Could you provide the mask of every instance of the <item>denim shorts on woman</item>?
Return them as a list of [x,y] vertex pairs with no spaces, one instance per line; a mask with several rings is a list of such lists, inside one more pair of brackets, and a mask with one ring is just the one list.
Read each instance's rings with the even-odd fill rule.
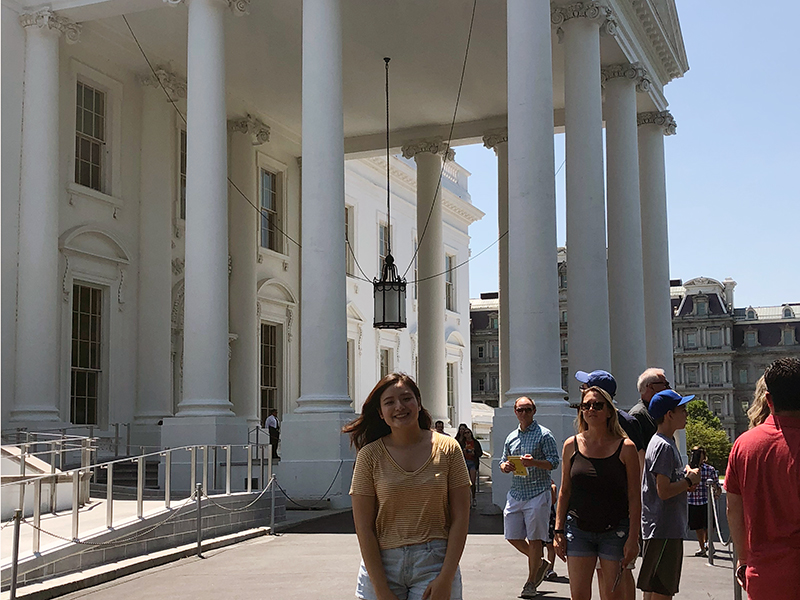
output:
[[[390,589],[401,600],[421,600],[428,584],[436,578],[441,571],[447,547],[447,540],[437,539],[425,543],[406,546],[381,551],[381,556]],[[359,570],[355,597],[366,600],[378,600],[362,559]],[[450,600],[462,600],[462,587],[460,569],[457,569],[451,588]]]
[[613,561],[620,561],[624,556],[624,546],[628,538],[629,520],[624,518],[615,528],[605,532],[598,533],[583,531],[577,525],[574,517],[568,514],[565,530],[567,545],[566,556],[585,557],[591,557],[598,556],[602,559]]

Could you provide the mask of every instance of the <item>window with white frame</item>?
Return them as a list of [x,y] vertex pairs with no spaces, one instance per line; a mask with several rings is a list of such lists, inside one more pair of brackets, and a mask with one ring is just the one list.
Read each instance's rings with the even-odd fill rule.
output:
[[354,210],[352,206],[345,205],[345,238],[346,274],[350,276],[355,276],[355,262],[354,257],[355,249],[353,246],[355,238],[354,231]]
[[699,385],[699,365],[695,364],[688,364],[684,366],[685,380],[687,387],[695,387]]
[[565,335],[560,338],[560,351],[561,355],[567,355],[568,353],[568,339]]
[[569,383],[569,371],[567,367],[561,367],[561,385],[562,389],[567,390]]
[[744,339],[744,345],[747,347],[756,347],[758,344],[758,334],[757,330],[749,330],[745,332]]
[[79,80],[77,83],[76,106],[75,174],[75,183],[102,192],[104,191],[104,167],[106,148],[106,93]]
[[484,351],[485,353],[484,347],[483,345],[479,345],[478,347],[477,345],[477,358],[484,358]]
[[566,289],[567,285],[567,278],[566,267],[558,270],[558,285],[559,289]]
[[787,327],[782,330],[782,334],[781,339],[782,345],[786,346],[790,346],[796,344],[795,335],[795,331],[793,327]]
[[567,312],[568,311],[564,310],[562,311],[561,312],[561,318],[560,320],[562,324],[567,324],[568,322]]
[[445,254],[445,291],[446,309],[452,311],[456,311],[455,269],[456,265],[455,255]]
[[451,425],[456,422],[455,407],[455,388],[456,382],[455,380],[456,364],[448,361],[446,373],[447,383],[447,415]]
[[494,342],[490,344],[491,357],[494,358],[499,358],[499,346],[498,344]]
[[720,348],[722,344],[721,342],[722,340],[721,330],[718,328],[711,328],[707,330],[708,340],[707,346],[710,348]]
[[185,220],[186,216],[186,185],[187,181],[186,177],[187,159],[187,134],[185,129],[180,129],[179,136],[179,179],[178,183],[179,189],[179,218]]
[[695,314],[698,316],[707,316],[708,312],[708,304],[707,299],[703,298],[696,298],[695,303]]
[[499,326],[499,322],[498,317],[499,316],[493,315],[489,318],[490,325],[490,329],[497,330]]
[[260,409],[261,423],[265,422],[271,409],[276,409],[280,412],[279,400],[280,384],[280,351],[278,326],[273,324],[261,323],[260,359]]
[[379,353],[380,367],[380,379],[392,372],[391,355],[391,350],[386,348],[381,348]]
[[102,342],[102,290],[97,288],[75,283],[73,288],[71,351],[70,423],[95,425],[99,424],[99,394],[102,372],[101,346]]
[[492,376],[491,379],[491,390],[494,391],[498,391],[499,389],[499,377],[497,376]]
[[739,369],[739,382],[740,384],[744,384],[748,383],[748,371],[745,367],[745,369]]
[[684,341],[685,339],[684,348],[697,348],[697,331],[693,329],[691,330],[686,330],[684,333]]
[[793,312],[791,308],[792,307],[785,307],[783,310],[783,317],[786,318],[792,318],[793,316]]
[[283,242],[281,233],[282,227],[282,205],[281,174],[262,168],[260,168],[260,210],[261,214],[260,233],[260,247],[279,252],[283,251]]
[[720,387],[724,384],[723,366],[720,364],[709,364],[708,369],[709,385],[713,387]]
[[478,378],[478,382],[477,388],[479,392],[484,392],[485,390],[485,379],[483,378]]
[[381,222],[378,227],[378,233],[379,237],[378,241],[379,259],[378,269],[380,274],[382,270],[385,258],[388,255],[391,242],[391,228],[389,224]]

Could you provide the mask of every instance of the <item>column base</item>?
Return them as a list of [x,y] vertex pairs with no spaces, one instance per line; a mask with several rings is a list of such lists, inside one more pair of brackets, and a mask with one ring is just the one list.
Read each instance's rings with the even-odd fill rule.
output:
[[49,406],[29,406],[24,408],[14,409],[11,411],[10,422],[17,427],[27,426],[27,424],[32,424],[36,427],[42,428],[46,424],[48,429],[69,426],[72,424],[63,422],[59,413],[56,408]]
[[161,427],[160,443],[162,447],[175,447],[191,445],[214,445],[231,444],[242,445],[247,444],[247,421],[243,418],[232,416],[179,416],[165,418]]
[[281,424],[281,459],[276,470],[278,482],[288,495],[286,505],[289,509],[299,507],[292,500],[304,506],[342,508],[351,506],[349,493],[356,451],[350,448],[349,437],[341,433],[342,427],[355,418],[354,412],[327,412],[321,413],[290,414],[286,416]]
[[[564,399],[566,393],[559,388],[534,388],[526,389],[516,388],[508,391],[505,395],[504,406],[495,410],[492,433],[492,500],[495,505],[501,508],[505,506],[507,494],[511,486],[513,476],[502,472],[499,467],[505,441],[508,435],[520,426],[513,409],[514,400],[522,395],[534,399],[537,410],[535,417],[536,422],[550,430],[555,439],[559,457],[565,439],[575,434],[574,425],[575,412]],[[550,473],[557,485],[560,485],[561,472],[560,467]]]

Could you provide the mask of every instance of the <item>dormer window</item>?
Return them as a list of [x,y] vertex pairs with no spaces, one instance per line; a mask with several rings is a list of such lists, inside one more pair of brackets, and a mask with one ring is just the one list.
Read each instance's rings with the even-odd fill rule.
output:
[[794,317],[793,312],[791,308],[787,306],[783,310],[783,318],[789,318],[789,319]]
[[695,302],[695,310],[697,316],[708,316],[708,304],[707,299],[703,298],[698,298]]
[[746,314],[746,318],[749,320],[753,320],[757,318],[757,316],[755,310],[751,308],[748,308]]

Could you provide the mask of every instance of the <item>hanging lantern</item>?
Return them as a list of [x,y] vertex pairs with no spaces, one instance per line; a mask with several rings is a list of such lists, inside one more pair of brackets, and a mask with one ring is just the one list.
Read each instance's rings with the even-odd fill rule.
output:
[[[397,269],[391,251],[391,233],[387,240],[387,253],[382,266],[380,279],[373,279],[374,303],[374,327],[378,329],[401,329],[406,327],[406,280],[398,275]],[[389,64],[390,58],[384,58],[385,64],[386,120],[386,160],[387,178],[386,182],[387,196],[387,222],[391,225],[390,160],[389,117]]]

